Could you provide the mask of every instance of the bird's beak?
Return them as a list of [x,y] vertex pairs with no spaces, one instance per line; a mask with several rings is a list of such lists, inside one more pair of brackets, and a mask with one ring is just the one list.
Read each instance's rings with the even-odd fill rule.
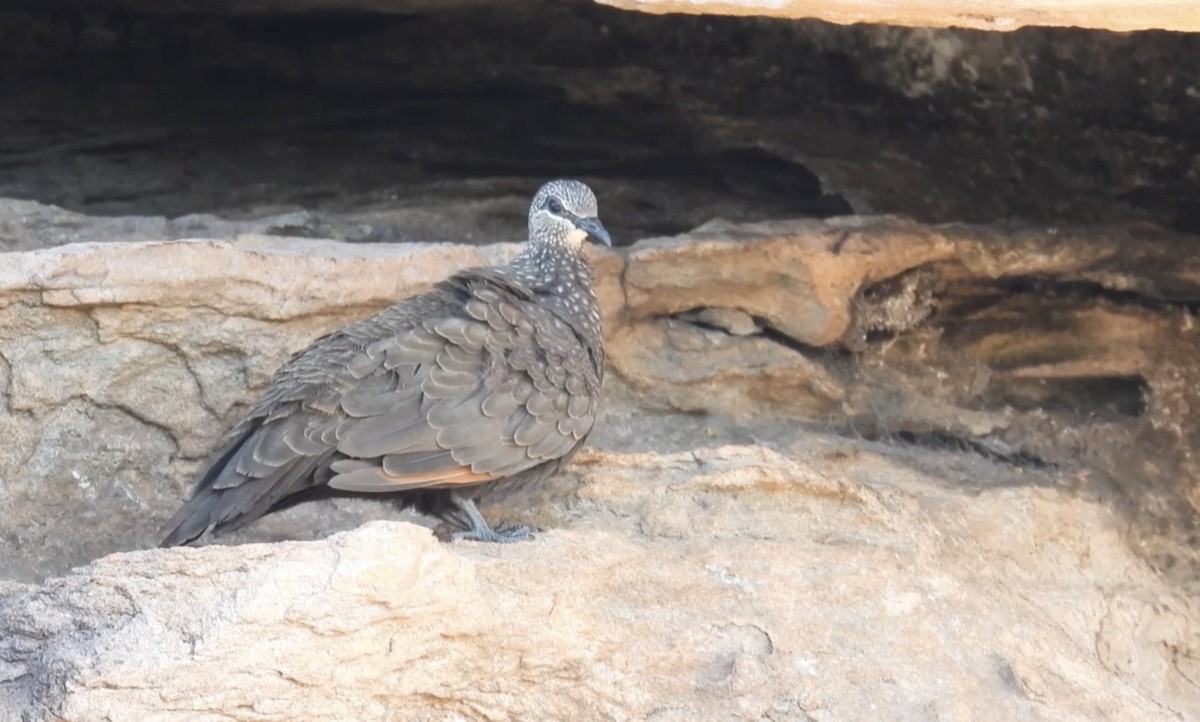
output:
[[574,222],[577,228],[583,230],[590,236],[597,241],[601,242],[610,247],[612,246],[612,240],[608,232],[597,218],[574,218]]

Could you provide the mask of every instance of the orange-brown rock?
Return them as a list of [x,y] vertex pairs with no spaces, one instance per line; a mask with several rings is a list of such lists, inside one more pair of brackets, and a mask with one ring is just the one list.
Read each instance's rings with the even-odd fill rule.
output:
[[604,4],[642,12],[726,15],[754,15],[778,18],[814,18],[840,24],[867,23],[937,28],[958,27],[1008,32],[1029,25],[1079,27],[1123,31],[1162,29],[1189,32],[1200,31],[1200,14],[1193,3],[1182,0],[1159,2],[1155,0],[1090,0],[1083,2],[1068,0],[1039,0],[1033,3],[1014,0],[969,0],[952,4],[936,0],[596,0]]
[[0,588],[0,718],[87,722],[112,719],[200,720],[542,720],[857,719],[925,717],[1147,721],[1190,716],[1200,709],[1194,661],[1200,604],[1164,585],[1123,543],[1120,521],[1101,505],[1049,487],[996,488],[971,497],[876,453],[809,435],[785,455],[750,446],[725,446],[673,454],[585,453],[577,498],[536,541],[514,545],[440,544],[424,528],[383,521],[319,541],[114,554],[40,586]]

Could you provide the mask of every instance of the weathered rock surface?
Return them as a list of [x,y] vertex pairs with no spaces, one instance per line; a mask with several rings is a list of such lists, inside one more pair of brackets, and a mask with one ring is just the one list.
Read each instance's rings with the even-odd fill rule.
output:
[[[733,420],[790,418],[868,436],[964,446],[1013,463],[1091,468],[1094,486],[1131,522],[1131,539],[1156,567],[1194,585],[1200,557],[1192,532],[1200,502],[1196,409],[1200,409],[1200,334],[1188,309],[1200,300],[1200,269],[1184,238],[1150,228],[1008,233],[958,226],[928,227],[886,218],[707,226],[686,237],[645,241],[622,253],[597,251],[598,289],[608,331],[610,420],[632,410],[718,414]],[[418,290],[458,268],[503,261],[517,246],[374,245],[246,235],[234,240],[71,245],[5,256],[0,268],[0,417],[7,442],[0,449],[0,574],[27,580],[85,562],[102,553],[152,545],[158,525],[176,507],[199,463],[283,359],[319,335]],[[318,536],[380,515],[378,506],[344,503],[332,518],[313,513],[300,523],[262,526],[266,538]],[[105,533],[86,544],[56,523],[62,517],[87,520]],[[629,442],[601,423],[595,441],[622,450]]]
[[971,0],[951,4],[935,0],[596,0],[604,4],[645,12],[767,16],[777,18],[816,18],[840,24],[863,23],[925,27],[961,27],[997,31],[1011,30],[1030,25],[1082,27],[1122,31],[1161,29],[1189,32],[1200,31],[1200,15],[1193,4],[1184,0],[1161,2],[1154,0],[1090,0],[1083,2],[1068,0],[1041,0],[1037,3],[1018,0]]
[[[988,30],[1011,30],[1027,25],[1070,26],[1121,31],[1160,29],[1194,32],[1200,30],[1200,21],[1193,5],[1185,0],[1162,2],[1154,0],[1089,0],[1085,3],[1068,0],[1040,0],[1036,3],[1013,0],[972,0],[951,5],[935,0],[615,0],[595,0],[602,4],[641,12],[765,16],[777,18],[815,18],[837,23],[866,23],[928,27],[964,27]],[[360,12],[394,14],[410,14],[443,10],[449,7],[485,5],[496,0],[84,0],[80,5],[105,6],[144,12],[199,14],[285,14],[311,12]]]
[[208,214],[193,214],[170,218],[159,216],[91,216],[40,203],[0,197],[0,252],[28,251],[68,244],[172,240],[194,238],[228,238],[241,235],[303,236],[336,233],[343,238],[354,236],[355,230],[344,221],[331,223],[312,214],[302,211],[262,215],[247,219],[227,219]]
[[[0,719],[945,719],[1194,719],[1198,710],[1200,443],[1200,270],[1189,233],[1200,233],[1200,36],[1032,28],[1011,33],[624,12],[588,3],[289,0],[65,1],[8,6],[0,15],[0,194],[62,205],[0,200],[0,251],[0,294]],[[300,504],[221,542],[290,541],[279,545],[113,554],[152,546],[209,448],[291,350],[465,265],[503,261],[516,247],[385,246],[374,243],[520,238],[529,189],[545,178],[581,173],[598,191],[619,242],[700,230],[597,256],[612,368],[592,451],[561,478],[485,513],[546,530],[532,546],[435,545],[427,530],[390,523],[332,536],[373,519],[414,519],[372,500]],[[954,6],[962,24],[991,27],[1058,21],[999,3]],[[898,212],[917,222],[872,217],[758,224],[758,220]],[[256,13],[327,9],[331,3],[385,14]],[[760,5],[730,1],[723,11],[761,13]],[[810,12],[845,12],[836,0]]]
[[0,718],[28,720],[464,720],[867,720],[871,719],[1182,720],[1200,713],[1199,602],[1165,586],[1128,548],[1113,513],[1060,488],[1000,487],[969,496],[855,443],[799,435],[786,455],[751,446],[727,446],[666,455],[586,452],[575,466],[578,490],[534,542],[504,546],[438,543],[428,531],[408,524],[377,523],[317,542],[164,550],[113,555],[39,586],[6,586],[0,598]]
[[[1183,237],[1149,227],[1010,232],[872,218],[754,224],[713,223],[686,237],[655,239],[595,256],[613,374],[592,451],[553,484],[488,511],[490,516],[545,528],[537,543],[502,548],[436,544],[426,529],[382,524],[322,541],[117,554],[39,586],[0,586],[0,715],[19,709],[26,720],[199,719],[720,719],[727,715],[795,720],[945,717],[1185,719],[1200,712],[1196,546],[1188,530],[1200,500],[1194,463],[1198,332],[1188,309],[1200,299],[1200,270]],[[151,547],[211,445],[288,354],[314,337],[464,266],[504,261],[517,246],[349,244],[249,234],[233,239],[111,243],[97,230],[97,242],[0,255],[0,576],[30,581],[116,551]],[[354,500],[303,505],[266,519],[225,542],[322,538],[372,519],[405,518],[379,502]],[[979,455],[908,449],[803,432],[798,421],[879,437],[964,445]]]

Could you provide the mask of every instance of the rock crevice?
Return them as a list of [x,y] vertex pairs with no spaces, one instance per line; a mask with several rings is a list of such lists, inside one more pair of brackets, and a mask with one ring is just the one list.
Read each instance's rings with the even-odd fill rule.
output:
[[0,597],[0,711],[28,720],[120,717],[261,719],[713,719],[732,714],[769,719],[866,719],[885,704],[897,716],[924,715],[932,708],[974,716],[1084,720],[1100,716],[1142,721],[1182,715],[1199,701],[1186,661],[1200,607],[1167,589],[1127,550],[1111,512],[1059,490],[1003,489],[987,492],[987,508],[859,446],[851,453],[815,438],[781,454],[750,446],[724,446],[663,456],[586,451],[578,461],[575,499],[535,542],[503,547],[439,543],[428,531],[406,523],[378,522],[321,541],[124,553],[109,556],[40,587],[8,586]]
[[[652,13],[669,9],[852,19],[846,3],[611,1],[652,11],[634,14],[590,3],[363,0],[54,0],[0,11],[0,197],[1,215],[0,297],[0,580],[0,626],[0,720],[316,720],[769,719],[775,722],[893,718],[1147,720],[1198,718],[1200,446],[1200,263],[1195,256],[1200,45],[1187,35],[1030,28],[1011,33]],[[594,256],[611,372],[591,445],[563,474],[487,512],[541,530],[530,545],[438,544],[424,521],[372,499],[298,504],[204,548],[149,552],[209,450],[292,351],[464,267],[506,262],[523,232],[528,191],[547,178],[583,174],[620,248]],[[925,3],[857,4],[863,18],[1008,29],[1030,22],[1153,25],[1177,6],[1124,0],[1082,6],[1044,0],[1039,17],[1000,1],[948,10]]]
[[[1109,481],[1157,567],[1181,570],[1199,568],[1184,540],[1196,493],[1191,470],[1193,391],[1200,383],[1184,360],[1200,352],[1190,305],[1200,300],[1200,273],[1178,255],[1179,237],[1138,227],[1003,235],[966,225],[931,227],[885,218],[708,226],[684,237],[643,241],[627,251],[595,256],[617,406],[721,415],[733,419],[787,418],[872,438],[957,444],[1001,458],[1091,470]],[[505,261],[517,246],[381,246],[248,236],[231,243],[206,241],[79,245],[10,255],[0,278],[5,315],[10,442],[0,454],[8,494],[42,499],[49,493],[79,513],[96,514],[94,480],[118,475],[119,512],[111,512],[114,548],[149,544],[151,524],[136,533],[125,503],[135,503],[156,519],[175,503],[193,466],[286,356],[327,330],[368,314],[458,268]],[[31,549],[47,544],[46,558],[77,553],[55,548],[51,529],[34,523],[33,510],[12,508],[6,528],[22,530],[7,543]],[[112,442],[99,424],[115,413],[130,435]],[[97,440],[129,455],[99,464],[91,449]],[[30,570],[54,568],[18,553]],[[1079,293],[1079,283],[1100,286],[1106,293]]]

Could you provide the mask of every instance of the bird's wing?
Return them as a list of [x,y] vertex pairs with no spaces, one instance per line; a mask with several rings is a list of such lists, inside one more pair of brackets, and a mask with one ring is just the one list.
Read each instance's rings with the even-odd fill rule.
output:
[[463,315],[425,320],[416,329],[372,343],[359,360],[359,372],[368,374],[340,400],[341,419],[319,432],[344,457],[333,463],[329,486],[338,490],[380,493],[422,488],[445,488],[476,484],[510,476],[569,453],[589,433],[595,416],[598,385],[587,349],[567,324],[533,303],[489,282],[468,285]]
[[459,274],[430,291],[323,338],[281,366],[263,396],[196,483],[190,499],[168,524],[163,546],[185,543],[211,529],[221,534],[264,515],[287,499],[322,483],[339,490],[370,493],[469,486],[510,476],[571,453],[589,433],[596,414],[600,379],[594,356],[570,326],[530,298],[484,275]]
[[[325,480],[332,489],[379,493],[477,484],[512,475],[569,453],[589,432],[596,414],[598,379],[588,351],[568,325],[526,297],[485,276],[459,275],[429,294],[403,302],[382,314],[324,338],[280,368],[266,393],[199,481],[191,499],[171,525],[198,511],[215,524],[261,516],[287,497]],[[328,471],[320,481],[312,477],[324,464]]]

